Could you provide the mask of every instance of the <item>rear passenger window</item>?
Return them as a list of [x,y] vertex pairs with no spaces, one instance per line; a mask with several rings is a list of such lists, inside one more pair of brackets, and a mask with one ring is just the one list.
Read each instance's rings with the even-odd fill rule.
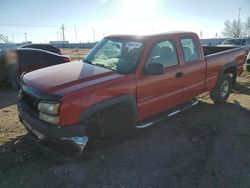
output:
[[188,63],[189,62],[191,62],[199,59],[199,55],[198,50],[196,46],[196,44],[193,39],[189,38],[184,38],[186,39],[181,39],[181,44],[183,51],[184,57],[184,61]]
[[178,60],[177,56],[176,49],[173,42],[168,40],[156,44],[153,48],[150,54],[149,58],[146,63],[146,67],[151,63],[157,63],[162,64],[164,68],[165,68],[173,66],[178,65]]

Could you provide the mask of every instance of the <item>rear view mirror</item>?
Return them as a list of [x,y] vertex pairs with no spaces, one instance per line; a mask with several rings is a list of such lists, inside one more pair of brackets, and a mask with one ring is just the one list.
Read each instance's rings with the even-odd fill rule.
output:
[[145,74],[156,75],[163,74],[164,72],[164,68],[162,64],[156,63],[149,63],[147,67],[144,72]]

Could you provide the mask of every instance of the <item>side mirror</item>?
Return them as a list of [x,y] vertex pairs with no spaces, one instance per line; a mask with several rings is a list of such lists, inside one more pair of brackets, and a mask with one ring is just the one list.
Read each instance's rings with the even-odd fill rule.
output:
[[164,68],[162,64],[156,63],[149,63],[147,67],[144,72],[145,74],[156,75],[164,74]]

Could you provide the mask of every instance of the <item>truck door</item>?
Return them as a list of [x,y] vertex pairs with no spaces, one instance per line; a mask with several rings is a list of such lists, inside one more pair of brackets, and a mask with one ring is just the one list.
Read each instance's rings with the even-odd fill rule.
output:
[[184,80],[183,85],[183,94],[186,98],[187,100],[192,98],[202,93],[203,90],[205,85],[206,73],[206,64],[202,56],[202,52],[199,52],[197,44],[198,44],[198,41],[191,37],[185,37],[187,38],[182,38],[180,39],[180,43],[182,51],[182,56],[183,58],[181,59],[182,63],[182,68]]
[[149,64],[154,63],[162,64],[164,68],[164,73],[159,75],[150,75],[146,73],[142,73],[137,80],[137,101],[138,105],[139,119],[143,119],[168,109],[182,102],[182,89],[184,80],[182,74],[181,67],[179,63],[178,58],[176,47],[174,41],[170,40],[162,40],[155,44],[145,62],[144,69],[146,69]]

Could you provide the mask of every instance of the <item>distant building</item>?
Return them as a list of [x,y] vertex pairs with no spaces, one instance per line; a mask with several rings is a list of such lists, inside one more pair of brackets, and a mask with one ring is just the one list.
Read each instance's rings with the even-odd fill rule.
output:
[[22,42],[22,44],[32,44],[32,41],[25,41],[27,42]]
[[69,44],[69,41],[49,41],[49,44],[54,45],[58,45]]
[[212,38],[210,39],[202,39],[200,40],[202,45],[205,46],[215,46],[220,44],[226,39],[228,38]]

